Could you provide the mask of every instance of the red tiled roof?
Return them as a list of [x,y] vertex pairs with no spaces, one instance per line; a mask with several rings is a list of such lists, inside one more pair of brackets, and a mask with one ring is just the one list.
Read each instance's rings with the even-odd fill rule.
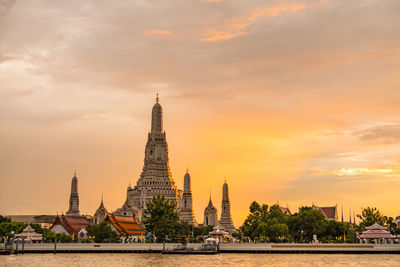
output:
[[71,235],[75,233],[76,234],[82,229],[86,227],[87,225],[91,223],[91,221],[85,217],[77,216],[68,216],[60,215],[62,216],[57,216],[55,221],[51,228],[55,225],[62,225],[67,232]]
[[327,218],[335,219],[336,217],[336,207],[320,207],[320,209]]
[[133,235],[141,235],[145,233],[144,228],[143,228],[138,220],[132,217],[124,216],[116,216],[112,214],[107,214],[107,216],[106,221],[110,222],[119,233],[124,236]]
[[313,204],[312,208],[320,210],[327,219],[337,219],[337,206],[327,207],[320,207],[316,206]]

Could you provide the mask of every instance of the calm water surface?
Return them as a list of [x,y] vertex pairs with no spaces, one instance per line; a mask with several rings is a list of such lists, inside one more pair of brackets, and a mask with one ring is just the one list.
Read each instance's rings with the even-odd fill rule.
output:
[[179,266],[220,266],[224,265],[245,266],[344,266],[400,266],[400,255],[322,255],[300,254],[295,255],[275,254],[231,254],[209,255],[173,255],[151,254],[51,254],[27,254],[21,255],[0,256],[0,266],[109,266]]

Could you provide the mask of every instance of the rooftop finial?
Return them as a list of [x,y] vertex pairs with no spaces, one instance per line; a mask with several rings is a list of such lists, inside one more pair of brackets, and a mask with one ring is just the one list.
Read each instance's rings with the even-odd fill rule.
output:
[[157,91],[156,96],[156,102],[159,103],[159,93]]
[[75,178],[77,174],[76,173],[76,168],[74,171],[74,176]]
[[189,173],[188,166],[186,169],[186,173]]

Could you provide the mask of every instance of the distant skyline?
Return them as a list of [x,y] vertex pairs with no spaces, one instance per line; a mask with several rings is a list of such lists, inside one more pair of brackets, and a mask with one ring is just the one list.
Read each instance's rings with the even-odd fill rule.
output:
[[0,8],[0,214],[54,214],[67,211],[71,180],[76,169],[79,182],[80,209],[82,213],[94,214],[104,193],[104,204],[108,210],[115,210],[123,205],[128,184],[135,185],[142,168],[147,134],[150,129],[151,109],[158,91],[164,114],[164,127],[167,137],[172,175],[178,187],[183,189],[183,177],[188,167],[191,177],[195,216],[200,223],[211,192],[213,202],[221,215],[222,186],[226,177],[228,183],[233,221],[237,228],[242,224],[251,201],[270,204],[279,203],[295,212],[300,205],[343,206],[347,221],[349,208],[359,213],[361,207],[374,206],[390,217],[400,215],[400,93],[400,0],[332,0],[308,1],[258,0],[128,1],[26,1],[2,0]]

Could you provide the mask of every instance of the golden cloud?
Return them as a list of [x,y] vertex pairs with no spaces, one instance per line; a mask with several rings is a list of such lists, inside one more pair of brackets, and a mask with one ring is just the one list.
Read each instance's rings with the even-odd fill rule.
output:
[[246,30],[249,26],[253,24],[258,20],[263,17],[275,17],[287,12],[291,12],[293,13],[307,8],[307,5],[303,3],[291,3],[283,5],[266,6],[254,9],[245,15],[231,18],[223,23],[223,30],[219,30],[214,28],[210,28],[205,31],[200,41],[207,42],[215,42],[229,39],[247,34]]
[[151,29],[147,30],[141,31],[141,34],[147,36],[156,36],[165,37],[172,36],[173,34],[172,32],[168,30],[154,29]]

